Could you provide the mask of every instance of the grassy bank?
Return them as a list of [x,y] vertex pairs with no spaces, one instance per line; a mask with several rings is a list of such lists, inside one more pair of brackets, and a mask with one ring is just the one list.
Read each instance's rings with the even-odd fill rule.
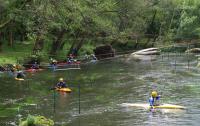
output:
[[[28,43],[16,42],[15,43],[13,47],[10,47],[6,44],[4,44],[1,52],[0,53],[0,64],[15,64],[21,62],[19,63],[23,63],[24,59],[31,56],[32,51],[34,44],[33,46],[33,42]],[[151,44],[145,45],[146,39],[141,39],[138,44],[137,47],[135,41],[130,41],[126,43],[117,43],[113,44],[113,48],[116,49],[117,54],[119,52],[122,54],[129,51],[130,52],[134,52],[134,50],[139,50],[145,48],[149,48],[152,46]],[[89,41],[87,42],[85,42],[81,49],[79,51],[79,58],[83,57],[86,53],[92,54],[95,47],[96,46],[93,42]],[[183,52],[187,49],[184,45],[184,47],[178,47],[170,46],[169,47],[170,43],[166,43],[166,46],[155,44],[159,49],[160,46],[161,51],[164,52]],[[66,59],[66,54],[68,53],[72,43],[68,42],[66,42],[62,50],[58,50],[56,58],[58,60],[62,60]],[[42,60],[42,61],[47,62],[49,62],[49,57],[50,59],[49,53],[51,48],[51,44],[45,44],[44,47],[44,49],[40,52],[38,54]]]
[[30,55],[31,49],[32,51],[33,44],[25,44],[21,43],[17,43],[12,47],[10,47],[5,44],[3,45],[2,50],[0,53],[0,64],[5,64],[10,63],[8,64],[12,63],[11,64],[17,63],[20,59],[21,60],[28,55]]
[[[30,43],[23,43],[19,42],[14,44],[13,47],[8,46],[7,44],[3,44],[2,51],[0,53],[0,65],[7,64],[14,64],[18,63],[22,61],[26,58],[30,56],[31,56],[32,50],[34,45]],[[46,44],[41,52],[38,53],[38,55],[40,55],[42,59],[42,61],[48,62],[50,57],[49,54],[51,46],[52,45]],[[71,43],[66,43],[63,49],[57,52],[57,56],[55,57],[59,60],[62,60],[66,58],[66,54],[67,54],[71,46]],[[82,56],[88,52],[89,53],[93,53],[93,49],[95,48],[92,44],[88,42],[81,48],[79,52],[79,56]]]

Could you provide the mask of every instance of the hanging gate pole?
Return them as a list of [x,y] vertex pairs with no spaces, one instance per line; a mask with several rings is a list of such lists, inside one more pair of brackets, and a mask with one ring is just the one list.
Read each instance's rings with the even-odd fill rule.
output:
[[78,105],[79,109],[79,115],[81,110],[80,101],[80,84],[79,82],[78,89],[78,98],[79,96],[78,101],[79,99],[78,103],[79,101],[79,107]]

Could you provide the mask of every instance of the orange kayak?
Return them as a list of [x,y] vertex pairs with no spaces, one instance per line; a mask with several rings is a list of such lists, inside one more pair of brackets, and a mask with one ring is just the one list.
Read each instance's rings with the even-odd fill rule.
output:
[[69,88],[56,88],[55,90],[57,91],[69,93],[73,91]]

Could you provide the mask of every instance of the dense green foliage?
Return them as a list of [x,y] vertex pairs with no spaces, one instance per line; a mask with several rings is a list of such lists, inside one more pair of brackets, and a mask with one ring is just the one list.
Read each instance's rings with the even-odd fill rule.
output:
[[185,41],[198,40],[200,33],[200,15],[199,10],[200,4],[199,0],[119,0],[60,0],[0,0],[0,49],[4,50],[3,46],[8,44],[9,48],[13,48],[18,44],[29,44],[34,45],[29,50],[34,53],[38,52],[38,51],[53,55],[59,54],[63,49],[65,55],[71,52],[75,47],[78,52],[86,53],[87,52],[91,53],[93,48],[101,44],[111,44],[116,47],[123,47],[123,49],[135,49],[149,47],[153,46],[168,45],[177,41]]
[[50,119],[48,119],[43,116],[36,116],[28,115],[27,119],[24,121],[20,121],[20,122],[19,126],[53,126],[54,124],[54,122]]

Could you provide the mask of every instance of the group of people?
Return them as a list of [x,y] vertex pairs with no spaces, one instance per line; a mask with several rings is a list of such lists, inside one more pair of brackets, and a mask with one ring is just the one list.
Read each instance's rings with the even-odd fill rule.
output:
[[[160,95],[158,95],[157,90],[156,92],[155,90],[151,92],[151,95],[149,99],[149,103],[151,108],[155,107],[153,106],[157,106],[161,103],[159,103],[160,97]],[[16,65],[14,64],[12,68],[10,70],[11,72],[16,74],[16,78],[24,78],[25,76],[22,70],[21,71],[21,67],[20,65]],[[59,82],[56,84],[55,88],[64,88],[68,87],[68,86],[64,80],[63,78],[59,78]],[[39,66],[36,61],[32,66],[31,69],[39,69]],[[71,55],[69,55],[68,60],[67,58],[68,62],[72,62],[74,57]],[[52,64],[55,65],[57,64],[57,61],[52,59]],[[94,58],[95,60],[95,57]]]
[[[24,79],[25,77],[24,71],[22,67],[22,66],[19,65],[19,64],[15,64],[11,66],[10,70],[9,70],[11,74],[15,76],[16,78],[20,79]],[[33,65],[29,68],[31,69],[35,69],[33,70],[39,69],[39,64],[36,62],[33,62],[35,63],[30,65]]]
[[[21,69],[22,68],[18,65],[15,65],[14,63],[12,70],[13,73],[16,72],[16,78],[24,78],[25,76],[25,75]],[[68,86],[64,80],[63,78],[59,78],[59,82],[56,84],[55,88],[64,88],[68,87]],[[34,66],[31,67],[31,69],[38,69],[38,65],[36,63],[32,65]]]
[[96,56],[94,54],[90,54],[92,55],[85,54],[84,58],[85,60],[89,60],[93,62],[93,61],[97,61],[98,60]]
[[[157,106],[161,103],[159,103],[160,97],[160,95],[158,95],[157,91],[152,91],[151,93],[151,97],[149,99],[149,103],[151,108],[155,107],[153,106]],[[59,78],[59,82],[56,84],[55,88],[65,88],[69,86],[67,85],[66,82],[65,83],[63,78]]]
[[[75,58],[75,55],[71,54],[69,54],[66,58],[65,62],[69,64],[70,64],[77,61]],[[59,63],[58,62],[56,59],[50,58],[50,64],[55,66]]]
[[[11,72],[16,75],[14,76],[17,78],[24,78],[25,76],[25,75],[21,69],[22,69],[20,65],[17,65],[15,63],[11,69]],[[68,86],[64,80],[63,78],[59,78],[59,82],[57,83],[55,87],[58,88],[64,88],[68,87]],[[31,69],[39,69],[39,66],[36,61],[32,66]]]
[[20,79],[25,77],[25,75],[22,70],[22,67],[21,66],[17,64],[18,65],[14,64],[10,69],[11,74],[15,76],[15,77]]

